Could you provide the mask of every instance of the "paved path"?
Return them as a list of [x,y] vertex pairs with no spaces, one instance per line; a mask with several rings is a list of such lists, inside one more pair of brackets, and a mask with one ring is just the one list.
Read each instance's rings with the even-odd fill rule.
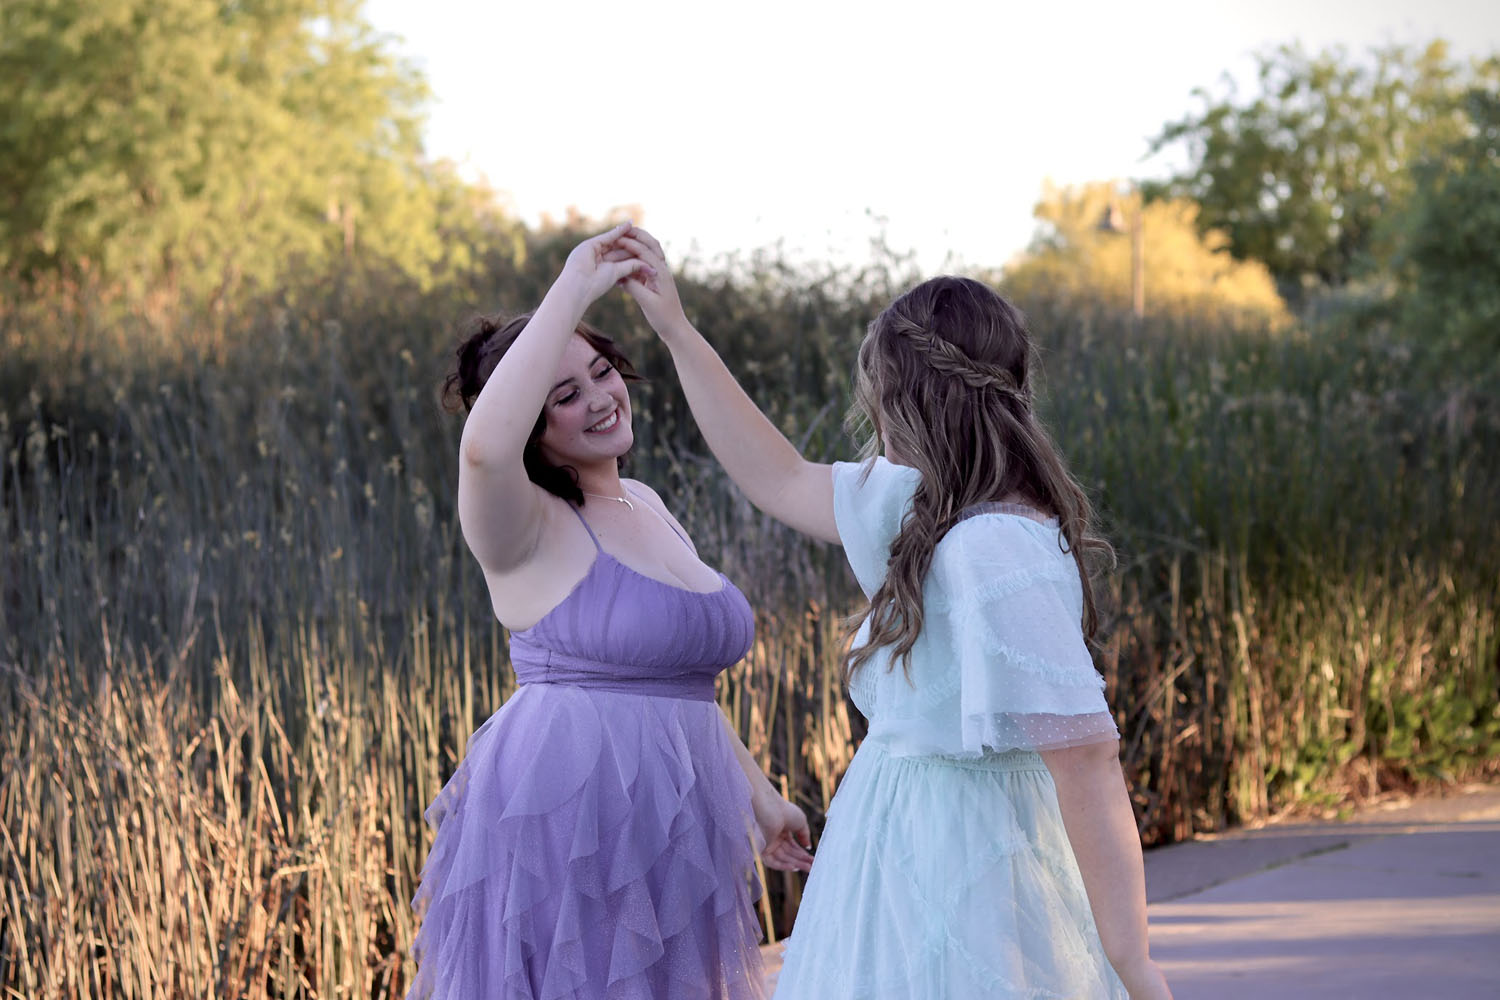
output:
[[1478,786],[1452,797],[1362,811],[1349,821],[1272,826],[1164,848],[1146,855],[1153,955],[1166,971],[1177,1000],[1386,1000],[1500,1000],[1500,788]]
[[[1284,824],[1226,834],[1147,852],[1146,863],[1153,955],[1163,966],[1179,1000],[1500,1000],[1500,786],[1471,786],[1452,796],[1368,808],[1341,822]],[[765,948],[771,983],[780,964],[780,945]]]

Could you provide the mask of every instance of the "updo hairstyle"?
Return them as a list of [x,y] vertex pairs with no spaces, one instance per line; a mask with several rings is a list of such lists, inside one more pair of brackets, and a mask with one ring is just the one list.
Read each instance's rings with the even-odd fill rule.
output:
[[[443,383],[443,404],[451,412],[469,412],[500,360],[525,328],[533,314],[528,312],[508,319],[498,314],[473,316],[460,327],[455,366]],[[541,453],[539,441],[547,427],[544,407],[529,434],[523,455],[527,476],[533,483],[579,507],[584,505],[585,497],[578,484],[577,471],[570,466],[556,466],[547,461]],[[580,322],[575,332],[582,337],[619,372],[626,382],[644,381],[612,339],[586,323]]]

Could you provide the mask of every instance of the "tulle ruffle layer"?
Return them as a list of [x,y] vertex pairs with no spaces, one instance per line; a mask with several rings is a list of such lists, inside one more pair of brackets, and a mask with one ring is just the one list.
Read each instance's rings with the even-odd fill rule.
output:
[[1126,1000],[1126,993],[1104,956],[1080,876],[1062,822],[1050,776],[1037,754],[1020,752],[961,759],[893,756],[868,739],[857,753],[836,794],[784,958],[775,1000],[1022,998],[1029,1000]]
[[441,1000],[634,1000],[762,997],[759,929],[752,906],[760,891],[752,868],[759,846],[749,812],[749,786],[737,763],[715,704],[552,685],[525,686],[475,734],[459,768],[425,814],[437,833],[413,904],[423,919],[412,950],[419,966],[408,997]]

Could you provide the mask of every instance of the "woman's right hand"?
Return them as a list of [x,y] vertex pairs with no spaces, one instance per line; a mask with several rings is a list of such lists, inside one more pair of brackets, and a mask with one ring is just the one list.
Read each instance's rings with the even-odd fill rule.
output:
[[632,226],[619,239],[617,245],[644,263],[647,269],[626,279],[623,286],[641,308],[648,322],[658,335],[669,342],[674,333],[687,322],[673,278],[660,243],[645,230]]
[[765,843],[761,858],[766,866],[776,870],[809,872],[813,863],[809,825],[803,810],[776,792],[767,782],[761,791],[752,793],[752,811]]
[[649,260],[622,249],[621,240],[631,229],[631,222],[625,222],[606,232],[585,240],[571,251],[555,284],[564,287],[580,299],[578,304],[585,309],[611,288],[632,278],[649,280],[652,275],[652,266]]

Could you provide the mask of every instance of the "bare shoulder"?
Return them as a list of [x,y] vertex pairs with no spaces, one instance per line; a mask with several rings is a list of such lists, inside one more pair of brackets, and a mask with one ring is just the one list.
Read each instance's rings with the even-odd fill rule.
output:
[[645,483],[635,479],[624,478],[620,481],[629,493],[642,499],[659,514],[672,520],[675,525],[675,520],[658,493],[651,487]]
[[644,497],[655,507],[662,512],[666,512],[665,506],[658,493],[651,487],[642,481],[632,478],[622,478],[622,484],[633,492]]
[[696,547],[687,532],[667,507],[657,492],[646,484],[638,480],[627,478],[620,480],[627,491],[641,498],[659,515],[675,528],[696,552]]

